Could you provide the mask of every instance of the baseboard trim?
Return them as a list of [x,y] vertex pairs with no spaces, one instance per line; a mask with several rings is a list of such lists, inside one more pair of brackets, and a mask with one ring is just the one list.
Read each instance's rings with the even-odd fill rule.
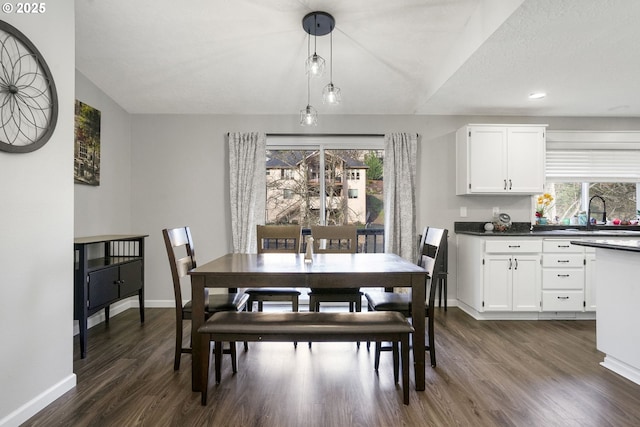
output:
[[24,404],[4,418],[0,420],[0,427],[16,427],[23,423],[64,394],[76,386],[77,379],[75,373],[70,375]]

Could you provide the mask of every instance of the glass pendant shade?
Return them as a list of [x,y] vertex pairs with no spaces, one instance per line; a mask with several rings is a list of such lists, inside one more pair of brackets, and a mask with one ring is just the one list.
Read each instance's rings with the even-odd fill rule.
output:
[[306,71],[309,76],[313,77],[317,77],[321,76],[324,72],[325,64],[325,59],[315,53],[313,55],[309,56],[305,64],[306,66]]
[[323,89],[322,95],[324,104],[335,105],[339,104],[341,101],[341,89],[333,85],[333,83],[328,83]]
[[317,110],[308,104],[306,107],[300,111],[300,125],[305,126],[317,126],[318,115],[317,114]]

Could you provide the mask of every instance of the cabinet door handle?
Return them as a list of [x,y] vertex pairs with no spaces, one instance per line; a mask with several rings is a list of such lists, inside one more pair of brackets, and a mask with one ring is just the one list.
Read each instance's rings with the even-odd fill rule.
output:
[[558,263],[568,263],[571,261],[567,260],[557,260]]
[[558,245],[558,248],[570,248],[571,245]]
[[568,274],[557,274],[557,277],[566,278],[571,276]]
[[507,181],[505,178],[504,183],[504,190],[507,190]]
[[509,248],[520,248],[520,245],[508,245]]
[[570,299],[569,298],[569,296],[558,296],[557,299],[564,300]]
[[513,269],[517,270],[518,268],[518,261],[519,260],[515,259],[515,268]]
[[509,265],[508,270],[511,270],[512,268],[512,259],[509,259]]
[[510,178],[509,180],[509,190],[513,189],[512,188],[512,182]]

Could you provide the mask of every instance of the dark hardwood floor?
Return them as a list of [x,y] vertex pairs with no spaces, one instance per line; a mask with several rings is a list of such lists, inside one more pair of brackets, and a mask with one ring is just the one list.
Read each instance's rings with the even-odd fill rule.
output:
[[238,374],[232,376],[229,360],[225,358],[222,382],[217,386],[211,378],[208,407],[201,407],[199,394],[191,391],[190,379],[191,355],[183,355],[180,372],[173,372],[174,312],[170,309],[146,309],[146,324],[140,327],[137,310],[132,309],[113,318],[108,326],[101,324],[89,330],[88,357],[80,360],[76,343],[74,366],[78,379],[78,385],[23,425],[30,426],[401,426],[640,426],[640,387],[598,365],[604,356],[595,349],[595,321],[476,321],[454,307],[447,311],[436,309],[437,369],[427,368],[427,391],[416,392],[412,381],[410,406],[402,405],[401,389],[393,383],[391,354],[383,353],[379,375],[373,371],[373,351],[367,352],[365,344],[358,351],[354,343],[314,343],[313,348],[300,344],[296,350],[291,343],[251,343],[249,352],[245,353],[239,344]]

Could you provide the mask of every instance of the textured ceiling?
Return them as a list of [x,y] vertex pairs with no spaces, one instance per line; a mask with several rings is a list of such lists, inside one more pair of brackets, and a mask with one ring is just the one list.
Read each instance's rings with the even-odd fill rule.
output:
[[[329,77],[311,81],[311,103],[322,114],[430,114],[596,116],[640,116],[640,54],[637,46],[640,35],[640,1],[636,0],[278,0],[192,0],[180,3],[174,0],[76,0],[76,68],[130,113],[280,114],[295,114],[307,104],[307,82],[304,70],[308,38],[301,25],[303,15],[318,9],[332,14],[337,21],[333,36],[333,83],[342,89],[343,103],[332,107],[322,105],[320,94]],[[317,52],[329,61],[329,36],[317,38]],[[543,100],[528,100],[528,93],[541,90],[549,94]]]

